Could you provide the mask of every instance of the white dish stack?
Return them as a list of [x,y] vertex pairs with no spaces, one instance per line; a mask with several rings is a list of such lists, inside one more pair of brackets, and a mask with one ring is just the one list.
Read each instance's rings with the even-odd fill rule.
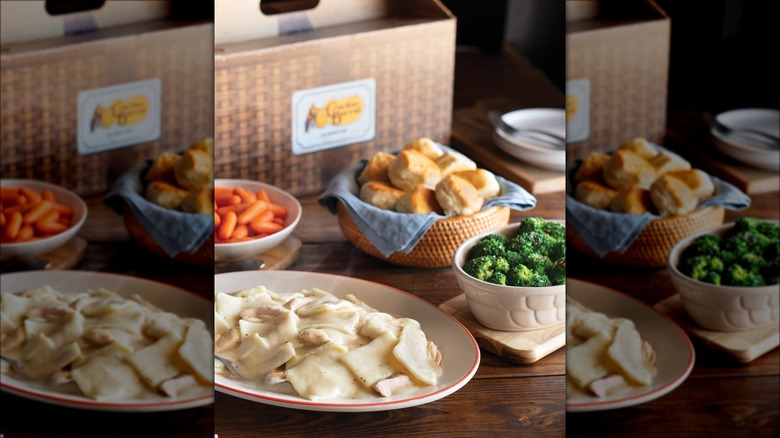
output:
[[[553,108],[530,108],[508,112],[501,116],[503,122],[522,132],[514,133],[509,133],[497,126],[493,135],[494,142],[500,149],[519,160],[539,168],[561,172],[565,171],[566,162],[565,147],[559,148],[545,140],[544,131],[565,139],[565,123],[566,119],[565,110]],[[543,132],[527,132],[523,130],[531,130]]]

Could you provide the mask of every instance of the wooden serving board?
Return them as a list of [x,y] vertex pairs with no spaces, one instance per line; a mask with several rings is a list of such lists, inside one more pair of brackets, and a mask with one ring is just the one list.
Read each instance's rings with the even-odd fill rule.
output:
[[258,256],[258,258],[264,260],[266,263],[263,270],[281,270],[285,269],[294,263],[299,257],[301,252],[302,244],[301,240],[294,236],[290,236],[280,244],[274,248]]
[[487,111],[494,108],[503,111],[514,109],[505,102],[500,101],[490,102],[486,101],[480,103],[476,107],[456,110],[453,115],[452,132],[452,147],[468,156],[477,162],[483,167],[520,185],[532,194],[552,193],[565,191],[565,173],[542,169],[523,162],[501,150],[494,142],[492,138],[494,128],[487,118]]
[[656,304],[655,309],[671,318],[690,334],[702,340],[711,347],[725,352],[734,357],[742,363],[748,363],[780,345],[780,328],[777,324],[766,328],[734,332],[714,331],[701,328],[688,316],[684,309],[680,296],[676,294]]
[[515,332],[498,331],[486,327],[479,323],[470,312],[465,295],[463,294],[442,303],[439,307],[456,318],[470,331],[477,341],[481,348],[511,362],[522,364],[531,364],[557,350],[565,345],[565,323],[549,328],[529,331]]
[[47,270],[67,270],[77,265],[84,257],[87,245],[87,241],[83,238],[79,236],[75,236],[63,246],[43,256],[45,258],[49,259],[51,264]]

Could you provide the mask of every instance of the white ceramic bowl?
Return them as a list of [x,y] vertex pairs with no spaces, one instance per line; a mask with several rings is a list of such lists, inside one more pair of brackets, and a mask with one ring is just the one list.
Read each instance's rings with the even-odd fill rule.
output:
[[268,236],[243,242],[229,243],[215,243],[215,262],[221,262],[245,259],[257,256],[277,246],[290,236],[298,224],[302,215],[302,208],[298,200],[288,192],[271,185],[256,181],[237,179],[215,179],[215,188],[231,188],[241,187],[253,192],[263,189],[267,192],[272,203],[280,205],[287,209],[288,215],[285,220],[284,229]]
[[[756,168],[772,171],[780,171],[780,151],[762,145],[751,140],[750,136],[731,136],[723,133],[711,127],[709,134],[711,141],[716,148],[728,156]],[[749,108],[729,111],[716,115],[719,122],[733,129],[753,129],[777,136],[780,132],[779,124],[780,120],[780,112],[776,109]]]
[[668,267],[674,286],[680,295],[685,310],[692,320],[705,329],[720,331],[737,331],[754,329],[778,324],[780,320],[780,286],[774,285],[751,287],[717,285],[692,279],[684,274],[677,268],[681,255],[694,239],[704,234],[722,235],[733,227],[735,223],[729,223],[715,229],[691,235],[677,243],[670,253]]
[[0,186],[18,188],[25,186],[37,191],[50,190],[58,202],[67,206],[73,210],[73,216],[70,228],[56,235],[43,239],[26,242],[0,244],[0,260],[29,258],[46,254],[64,245],[76,235],[84,224],[88,211],[86,204],[80,197],[71,191],[57,185],[37,180],[19,179],[0,179]]
[[479,240],[490,234],[500,234],[506,237],[513,237],[521,223],[514,223],[475,236],[464,242],[458,249],[453,258],[452,267],[461,289],[465,293],[470,310],[476,319],[484,326],[498,331],[529,331],[554,326],[565,322],[565,284],[546,287],[525,287],[498,285],[477,279],[466,273],[463,269],[469,251]]

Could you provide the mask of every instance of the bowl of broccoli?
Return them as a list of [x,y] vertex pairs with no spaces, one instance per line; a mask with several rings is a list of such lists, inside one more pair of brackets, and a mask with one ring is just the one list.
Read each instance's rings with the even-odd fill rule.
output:
[[700,327],[720,331],[733,331],[753,329],[778,324],[780,311],[780,228],[778,221],[746,216],[712,230],[690,236],[677,243],[670,253],[668,266],[674,286],[679,293],[686,312]]
[[565,323],[566,242],[564,222],[536,217],[528,217],[517,223],[510,224],[472,237],[460,246],[453,257],[452,266],[460,287],[465,294],[471,312],[480,323],[489,328],[502,331],[522,331],[539,329]]

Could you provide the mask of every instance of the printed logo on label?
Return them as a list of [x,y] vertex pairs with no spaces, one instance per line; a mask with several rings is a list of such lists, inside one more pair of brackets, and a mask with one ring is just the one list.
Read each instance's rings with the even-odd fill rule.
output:
[[567,124],[566,129],[567,139],[567,143],[574,143],[586,140],[590,137],[590,83],[589,79],[575,79],[567,82],[566,87],[566,116]]
[[82,91],[78,97],[78,150],[81,155],[89,154],[159,139],[161,130],[161,81],[157,79],[146,80],[97,89]]
[[375,82],[372,78],[298,91],[293,94],[292,105],[292,150],[295,155],[299,155],[338,147],[373,139],[375,134]]

